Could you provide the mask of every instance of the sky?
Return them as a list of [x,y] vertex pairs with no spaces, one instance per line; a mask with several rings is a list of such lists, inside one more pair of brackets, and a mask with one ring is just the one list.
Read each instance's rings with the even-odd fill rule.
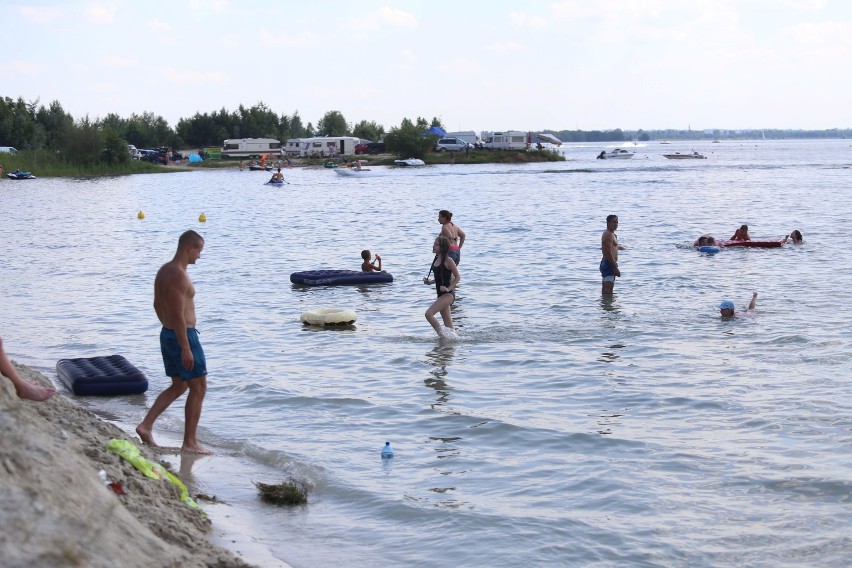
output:
[[406,118],[439,118],[448,130],[502,130],[821,129],[852,128],[852,2],[845,0],[575,0],[554,1],[498,0],[358,1],[326,0],[276,1],[188,0],[78,1],[0,0],[4,23],[0,43],[0,96],[49,104],[56,99],[76,119],[149,112],[164,117],[173,128],[182,117],[262,103],[281,116],[298,113],[304,124],[317,122],[329,111],[340,111],[348,122],[373,121],[389,130]]

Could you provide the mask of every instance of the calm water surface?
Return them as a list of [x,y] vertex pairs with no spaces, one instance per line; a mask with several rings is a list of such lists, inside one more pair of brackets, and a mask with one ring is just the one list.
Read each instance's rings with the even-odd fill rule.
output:
[[[198,491],[215,494],[223,503],[208,506],[219,539],[267,566],[283,560],[295,566],[847,566],[852,560],[852,401],[850,397],[852,278],[843,248],[852,216],[852,150],[847,140],[638,146],[631,161],[594,160],[602,146],[566,148],[567,162],[535,165],[438,166],[362,179],[341,178],[326,169],[294,169],[286,173],[290,186],[267,188],[265,172],[199,172],[74,181],[53,179],[0,183],[2,259],[0,330],[13,357],[55,378],[57,359],[122,353],[148,375],[152,389],[143,396],[74,399],[125,428],[137,423],[169,379],[163,376],[151,295],[154,273],[172,255],[180,232],[195,227],[207,240],[201,260],[189,270],[196,284],[199,325],[211,372],[200,437],[217,451],[215,458],[166,457]],[[468,236],[461,262],[462,281],[454,311],[460,339],[440,342],[422,316],[435,291],[424,284],[441,208],[451,209]],[[395,281],[390,285],[312,289],[291,286],[289,273],[306,269],[358,267],[362,247],[380,252]],[[715,256],[700,255],[689,245],[702,232],[726,239],[744,222],[754,238],[779,238],[799,227],[806,244],[771,250],[726,250]],[[259,504],[252,481],[275,482],[292,475],[313,485],[310,506],[285,511]],[[600,296],[600,237],[608,213],[620,215],[621,273],[611,302]],[[303,328],[298,315],[317,307],[345,307],[358,312],[358,324],[344,331]],[[158,422],[160,443],[179,446],[183,412],[178,404]],[[757,314],[723,322],[716,306],[728,298],[744,309],[754,290],[760,293]],[[706,152],[709,160],[667,161],[662,151]],[[382,462],[378,453],[388,440],[397,456]]]

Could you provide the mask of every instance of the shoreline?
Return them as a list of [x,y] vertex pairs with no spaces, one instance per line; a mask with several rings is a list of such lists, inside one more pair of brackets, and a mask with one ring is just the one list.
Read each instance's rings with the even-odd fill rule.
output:
[[[45,402],[24,401],[18,398],[10,381],[0,378],[0,468],[2,472],[0,482],[0,552],[6,566],[29,566],[38,565],[98,567],[211,566],[222,568],[248,568],[253,567],[239,553],[212,542],[246,546],[245,533],[232,534],[227,527],[214,526],[207,514],[191,508],[179,500],[180,491],[170,483],[146,478],[129,463],[106,449],[107,442],[114,438],[129,440],[149,460],[162,463],[156,454],[120,428],[70,401],[61,391]],[[13,362],[22,378],[47,386],[53,384],[46,376],[23,365]],[[104,469],[110,482],[120,483],[126,495],[119,496],[105,486],[97,474]],[[202,512],[207,504],[199,499]]]

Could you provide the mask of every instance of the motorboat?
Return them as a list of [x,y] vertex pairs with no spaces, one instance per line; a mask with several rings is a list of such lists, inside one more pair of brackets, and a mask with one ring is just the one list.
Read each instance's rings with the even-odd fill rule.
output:
[[417,167],[426,165],[424,161],[420,159],[414,158],[410,158],[406,159],[402,159],[394,160],[394,165],[404,167]]
[[16,170],[6,174],[9,179],[15,180],[36,179],[36,176],[27,171]]
[[707,159],[707,157],[695,151],[691,153],[686,153],[682,154],[678,152],[671,154],[663,154],[664,157],[668,159]]
[[661,139],[660,144],[670,145],[671,143],[670,141],[666,140],[662,140]]
[[348,168],[336,168],[332,170],[339,175],[345,177],[373,177],[379,173],[367,168],[359,168],[350,167]]
[[632,158],[635,154],[635,152],[631,152],[627,150],[619,148],[615,148],[610,152],[602,151],[597,157],[597,159],[623,159]]

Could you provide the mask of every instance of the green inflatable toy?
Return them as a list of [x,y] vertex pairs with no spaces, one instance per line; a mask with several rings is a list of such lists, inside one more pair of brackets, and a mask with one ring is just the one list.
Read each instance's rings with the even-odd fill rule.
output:
[[189,495],[188,489],[179,478],[164,468],[161,464],[152,462],[140,455],[139,449],[129,441],[117,439],[111,439],[106,446],[106,449],[118,455],[133,465],[139,471],[148,478],[159,480],[167,480],[179,488],[181,492],[180,500],[192,508],[201,510],[199,506]]

